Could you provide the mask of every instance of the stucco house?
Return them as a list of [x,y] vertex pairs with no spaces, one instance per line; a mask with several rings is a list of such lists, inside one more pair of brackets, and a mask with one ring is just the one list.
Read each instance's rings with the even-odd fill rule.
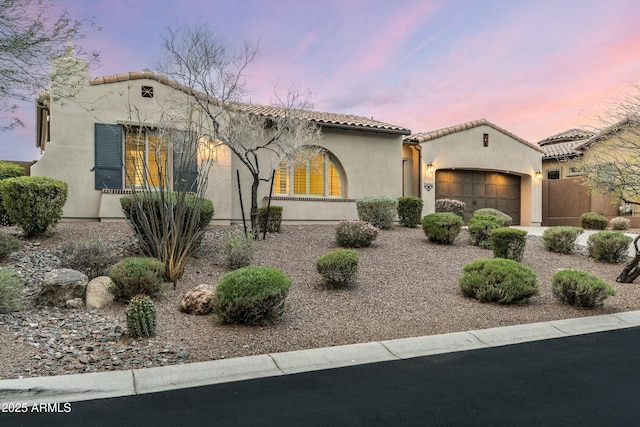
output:
[[[526,225],[541,225],[541,164],[543,152],[541,148],[484,119],[482,119],[428,132],[416,133],[404,138],[405,147],[403,151],[406,160],[411,160],[412,165],[418,164],[417,175],[422,183],[421,193],[425,203],[425,212],[429,213],[435,211],[435,200],[445,198],[461,200],[466,203],[468,213],[486,207],[499,209],[512,217],[515,224]],[[412,189],[419,185],[418,180],[410,183]]]
[[582,183],[580,167],[584,162],[588,162],[595,156],[601,156],[604,152],[612,161],[616,161],[616,156],[625,156],[624,152],[614,145],[629,130],[629,126],[636,126],[635,122],[624,120],[595,132],[578,129],[573,129],[548,137],[538,143],[544,151],[543,164],[543,172],[545,179],[543,183],[543,225],[569,225],[580,226],[580,214],[591,211],[600,213],[610,218],[621,215],[630,217],[632,227],[640,227],[640,210],[637,205],[631,204],[621,206],[621,201],[610,196],[592,192]]
[[[139,177],[127,170],[139,158],[155,156],[149,148],[158,137],[155,131],[159,115],[171,103],[188,96],[178,85],[149,71],[135,72],[91,79],[84,61],[68,56],[57,60],[75,61],[77,71],[72,78],[76,93],[71,101],[58,99],[56,85],[38,101],[38,144],[42,152],[41,159],[31,167],[31,174],[59,179],[68,183],[70,192],[62,215],[65,220],[119,220],[123,218],[118,199],[136,187],[135,179],[158,179],[151,176]],[[315,123],[321,128],[321,137],[314,146],[315,151],[306,168],[294,167],[287,171],[278,171],[271,204],[283,205],[283,220],[289,222],[328,222],[357,218],[355,200],[368,195],[382,194],[394,197],[402,196],[402,169],[403,137],[411,133],[404,127],[358,116],[310,111],[296,111],[299,118]],[[214,223],[225,224],[242,220],[236,171],[239,170],[245,211],[249,205],[251,175],[225,145],[216,148],[209,176],[206,196],[213,202],[215,209]],[[244,111],[266,117],[277,117],[283,111],[276,107],[245,105]],[[265,205],[270,191],[269,185],[262,184],[257,199]],[[265,158],[262,162],[266,169],[279,167],[277,158]],[[144,138],[144,146],[130,147],[129,140]],[[170,163],[174,160],[170,149],[163,160]],[[133,123],[130,114],[132,104],[137,112]]]

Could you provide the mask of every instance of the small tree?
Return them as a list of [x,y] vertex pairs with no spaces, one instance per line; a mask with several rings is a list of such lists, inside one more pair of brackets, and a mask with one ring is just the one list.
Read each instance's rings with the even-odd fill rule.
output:
[[[58,67],[55,71],[55,75],[51,76],[49,65],[51,58],[65,56],[71,48],[68,42],[71,35],[76,43],[86,37],[82,27],[88,22],[73,19],[66,10],[57,8],[50,0],[0,0],[0,130],[8,130],[25,125],[17,114],[18,106],[15,102],[25,102],[32,103],[42,88],[48,87],[50,77],[57,81],[63,81],[73,72],[75,64],[70,62],[67,67]],[[81,48],[76,47],[76,55],[88,57],[90,63],[96,63],[98,58],[96,53],[84,54]]]
[[238,53],[229,54],[225,46],[204,24],[198,23],[192,26],[168,29],[162,40],[165,57],[156,65],[162,74],[180,84],[192,103],[211,123],[210,138],[219,144],[227,146],[245,167],[252,178],[250,216],[252,232],[257,239],[258,227],[258,190],[261,182],[270,182],[273,170],[284,165],[291,166],[296,163],[306,161],[300,153],[307,150],[319,139],[320,129],[316,124],[305,118],[305,109],[312,107],[307,97],[296,90],[290,90],[285,97],[276,97],[274,109],[239,102],[245,93],[244,73],[257,54],[257,47],[246,43]]

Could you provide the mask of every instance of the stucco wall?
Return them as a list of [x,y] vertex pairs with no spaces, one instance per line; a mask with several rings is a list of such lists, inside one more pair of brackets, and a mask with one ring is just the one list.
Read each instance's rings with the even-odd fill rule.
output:
[[[32,168],[32,175],[47,176],[66,181],[69,186],[69,196],[63,211],[64,219],[91,219],[114,220],[124,218],[119,206],[119,195],[96,190],[93,169],[95,165],[95,123],[116,124],[127,122],[141,123],[151,126],[166,123],[166,113],[187,100],[185,94],[155,80],[136,79],[90,86],[88,72],[84,68],[77,78],[81,89],[73,100],[57,103],[54,91],[50,109],[50,124],[51,138],[42,157]],[[379,194],[400,197],[402,190],[402,135],[325,128],[317,145],[329,150],[344,170],[344,198],[355,199],[367,195]],[[215,206],[214,223],[227,224],[241,219],[236,170],[240,171],[244,207],[247,218],[249,214],[251,185],[252,179],[245,166],[225,147],[219,147],[209,174],[207,196]],[[278,202],[285,207],[283,215],[285,221],[335,221],[356,217],[355,202],[311,201],[296,199]],[[261,167],[266,178],[279,161],[267,154],[261,156]],[[258,199],[261,206],[266,203],[262,200],[269,194],[269,184],[261,182]],[[154,87],[154,98],[141,97],[142,85]]]
[[[509,173],[521,176],[521,225],[539,225],[542,220],[542,196],[541,181],[535,179],[535,172],[541,170],[542,154],[541,152],[489,126],[482,125],[473,128],[449,134],[426,142],[422,144],[423,179],[425,183],[435,183],[435,173],[429,174],[426,170],[426,165],[433,164],[435,171],[439,169],[454,169],[483,170]],[[423,191],[422,196],[425,203],[425,213],[432,213],[435,209],[435,188],[430,191]],[[489,134],[489,142],[487,147],[483,146],[483,134]]]

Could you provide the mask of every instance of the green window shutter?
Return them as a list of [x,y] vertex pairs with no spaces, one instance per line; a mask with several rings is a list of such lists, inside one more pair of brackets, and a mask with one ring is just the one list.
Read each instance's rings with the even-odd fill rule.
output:
[[95,189],[99,190],[104,189],[123,189],[122,156],[123,143],[122,140],[123,130],[121,125],[112,125],[100,123],[95,123],[95,165],[94,169],[95,183]]

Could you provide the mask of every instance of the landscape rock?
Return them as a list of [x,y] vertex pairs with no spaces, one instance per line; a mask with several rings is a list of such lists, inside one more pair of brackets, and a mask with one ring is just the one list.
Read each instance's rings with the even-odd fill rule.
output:
[[113,284],[112,280],[106,276],[101,276],[95,278],[89,282],[86,288],[86,296],[85,301],[87,310],[92,309],[100,309],[112,303],[116,297],[111,293],[110,288]]
[[202,284],[184,294],[180,307],[181,311],[188,314],[205,315],[211,313],[212,309],[211,302],[215,294],[215,289],[210,285]]
[[65,307],[67,301],[76,298],[80,298],[84,299],[88,278],[86,274],[71,269],[63,268],[61,269],[55,269],[45,274],[42,285],[37,295],[36,301],[38,305],[42,305],[60,307]]
[[74,299],[67,300],[65,304],[66,308],[72,309],[76,309],[83,308],[84,306],[84,300],[81,298],[74,298]]

